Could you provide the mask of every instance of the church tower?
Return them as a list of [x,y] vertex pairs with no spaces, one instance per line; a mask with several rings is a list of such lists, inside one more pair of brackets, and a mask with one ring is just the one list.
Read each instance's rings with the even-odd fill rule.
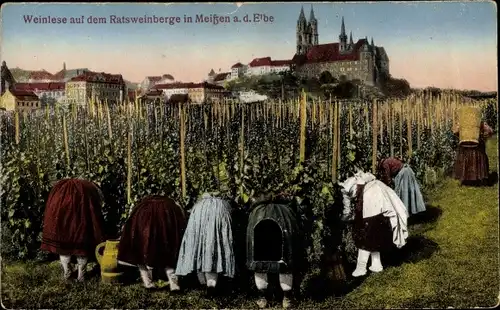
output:
[[311,6],[310,18],[309,23],[306,18],[303,7],[302,7],[297,23],[296,35],[297,39],[297,47],[296,54],[301,55],[306,54],[309,49],[313,46],[318,44],[319,39],[318,30],[318,22],[315,17],[313,7]]
[[344,18],[345,17],[342,17],[341,30],[341,32],[339,36],[339,42],[340,52],[345,52],[348,50],[347,37],[345,29]]
[[297,48],[296,53],[300,55],[304,55],[307,51],[308,27],[303,8],[302,6],[300,13],[297,23],[296,33],[297,41]]
[[311,40],[310,44],[314,46],[319,44],[318,41],[319,41],[318,26],[318,22],[314,14],[313,6],[311,5],[310,17],[309,21],[309,25],[311,36]]

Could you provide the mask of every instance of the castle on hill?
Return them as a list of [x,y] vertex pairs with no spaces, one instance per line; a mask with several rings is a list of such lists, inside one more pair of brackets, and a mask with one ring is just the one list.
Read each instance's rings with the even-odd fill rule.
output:
[[334,77],[338,79],[343,76],[348,80],[359,80],[365,84],[375,86],[379,85],[380,80],[383,75],[389,76],[389,59],[383,47],[375,45],[372,38],[370,43],[366,37],[355,42],[353,41],[352,31],[348,39],[343,16],[342,19],[341,28],[338,42],[333,43],[319,44],[318,22],[314,13],[313,7],[311,6],[309,21],[306,18],[302,7],[297,21],[296,32],[296,52],[292,60],[292,64],[297,75],[304,78],[319,77],[325,72],[329,72]]

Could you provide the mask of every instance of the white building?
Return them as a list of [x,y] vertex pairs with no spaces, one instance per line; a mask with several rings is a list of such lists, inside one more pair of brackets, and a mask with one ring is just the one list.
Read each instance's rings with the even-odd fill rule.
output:
[[171,75],[167,74],[165,74],[161,76],[149,76],[144,79],[140,84],[140,89],[144,92],[154,87],[155,85],[164,84],[174,83],[174,79]]
[[177,94],[185,94],[187,95],[189,91],[189,85],[191,84],[183,83],[172,83],[168,84],[157,84],[152,88],[156,90],[161,90],[163,94],[165,100],[168,100],[172,95]]
[[270,56],[264,58],[257,58],[253,60],[248,64],[248,68],[246,71],[246,75],[262,75],[266,74],[283,72],[291,70],[291,60],[271,60]]

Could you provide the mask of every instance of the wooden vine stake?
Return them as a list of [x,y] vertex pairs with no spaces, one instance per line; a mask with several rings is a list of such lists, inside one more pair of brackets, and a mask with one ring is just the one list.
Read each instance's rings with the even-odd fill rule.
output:
[[331,170],[332,176],[332,180],[334,183],[337,182],[337,169],[338,165],[337,162],[338,156],[337,158],[338,153],[337,150],[338,144],[337,139],[338,141],[337,133],[338,135],[337,124],[338,121],[336,116],[337,114],[337,101],[334,101],[332,105],[331,104],[330,115],[330,125],[332,129],[331,131],[332,139],[332,163],[331,167],[332,171]]
[[107,106],[106,109],[108,130],[108,134],[110,141],[111,141],[113,137],[112,128],[110,113],[110,108],[111,107]]
[[307,113],[307,109],[306,94],[304,90],[302,90],[302,99],[300,102],[300,162],[302,163],[305,159],[305,153],[306,135]]
[[417,123],[417,150],[420,150],[421,144],[421,128],[422,102],[420,97],[417,102],[416,108],[417,112],[417,119],[416,117]]
[[127,145],[127,201],[129,205],[132,203],[131,191],[132,173],[132,132],[131,125],[129,122],[128,126]]
[[394,110],[394,105],[392,99],[388,104],[388,108],[389,118],[388,116],[389,122],[388,128],[389,132],[389,138],[390,152],[390,156],[393,157],[394,157]]
[[402,158],[403,156],[403,119],[404,111],[403,102],[401,101],[399,102],[400,106],[399,125],[399,144],[400,148],[399,153]]
[[20,142],[20,124],[19,113],[17,109],[14,114],[15,122],[15,139],[17,146]]
[[352,103],[350,103],[348,104],[348,108],[349,126],[349,139],[352,140],[353,138],[353,124],[352,107]]
[[67,126],[66,117],[64,114],[62,117],[63,132],[64,148],[66,160],[67,168],[68,172],[70,169],[70,159],[69,148],[68,133]]
[[376,175],[377,161],[377,142],[378,124],[377,120],[378,116],[378,107],[377,100],[375,99],[373,100],[372,109],[372,173]]
[[[341,133],[341,120],[342,102],[338,102],[337,104],[335,121],[336,135],[336,163],[337,171],[339,170],[341,161],[341,153],[340,155],[341,147],[341,137],[340,139]],[[337,174],[336,172],[336,176],[337,178]]]
[[185,198],[186,196],[186,173],[185,168],[186,170],[185,163],[185,121],[184,108],[182,103],[179,103],[179,108],[180,130],[180,152],[181,168],[180,166],[181,174],[181,183],[182,197]]
[[408,162],[410,162],[412,155],[412,109],[411,105],[407,99],[405,99],[405,103],[408,107],[407,118],[407,132],[408,152]]
[[[245,149],[244,145],[245,141],[244,142],[245,132],[245,112],[244,105],[241,109],[241,117],[240,138],[240,162],[239,166],[240,170],[240,180],[243,180],[244,172],[244,158],[245,152],[244,154]],[[240,196],[242,197],[244,193],[243,192],[243,185],[241,181],[240,188]]]

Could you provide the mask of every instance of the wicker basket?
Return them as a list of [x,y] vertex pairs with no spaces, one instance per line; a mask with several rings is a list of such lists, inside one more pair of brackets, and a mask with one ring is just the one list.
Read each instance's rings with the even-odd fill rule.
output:
[[479,141],[480,134],[481,114],[481,110],[477,107],[468,106],[466,107],[461,107],[458,112],[459,127],[460,127],[459,133],[460,145],[467,147],[474,147],[478,145]]

